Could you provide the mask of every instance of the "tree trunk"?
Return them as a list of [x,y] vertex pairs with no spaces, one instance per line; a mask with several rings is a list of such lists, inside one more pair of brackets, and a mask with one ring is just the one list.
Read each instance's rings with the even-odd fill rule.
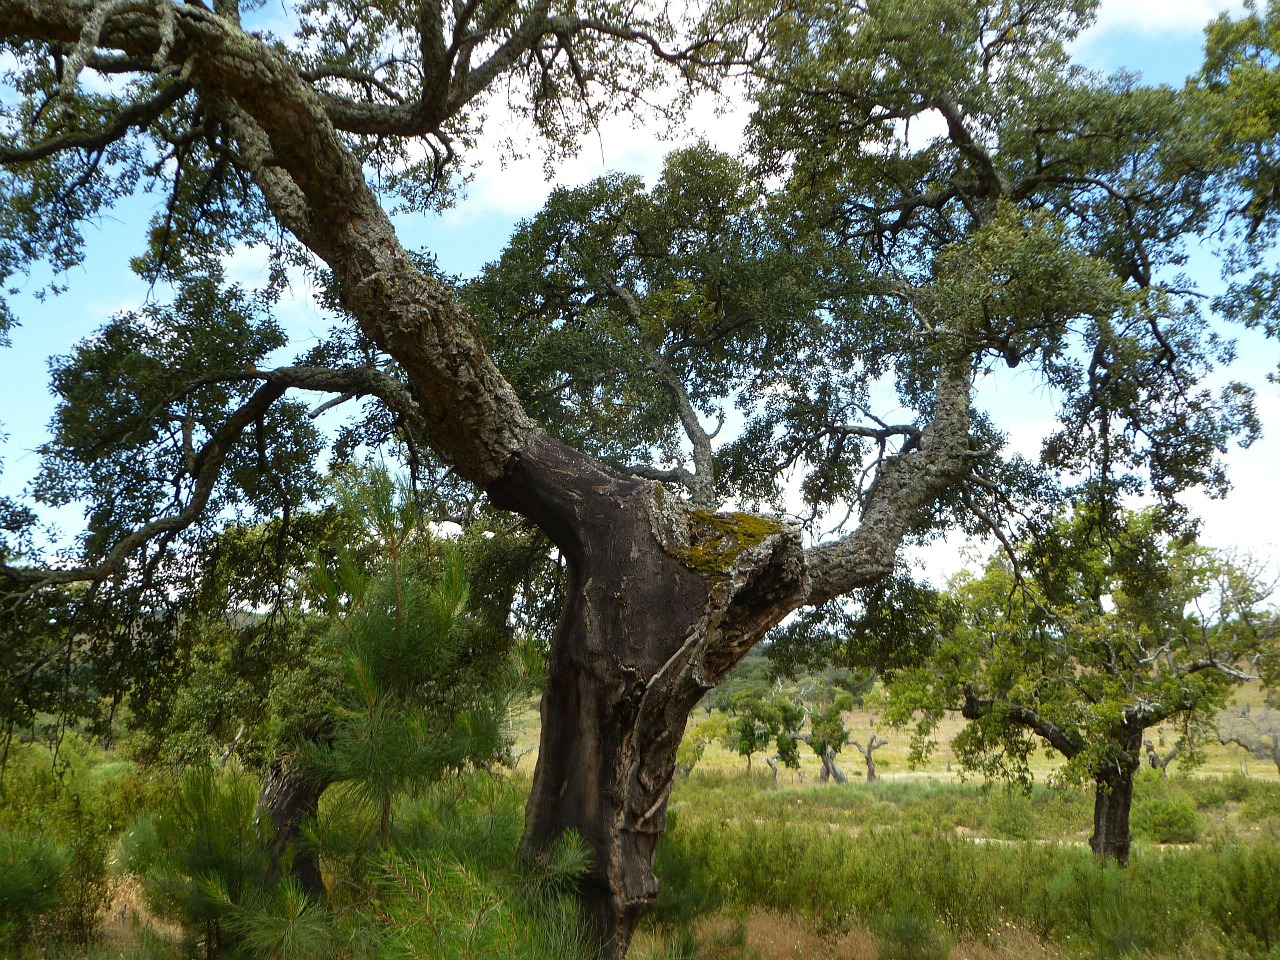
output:
[[866,781],[869,783],[875,782],[877,778],[875,763],[872,750],[868,749],[865,754],[866,766]]
[[835,763],[835,751],[828,743],[824,748],[821,755],[822,765],[821,781],[826,782],[829,777],[834,779],[837,784],[843,784],[847,782],[847,778]]
[[1140,739],[1126,744],[1126,749],[1118,752],[1117,758],[1107,762],[1107,766],[1097,775],[1096,782],[1094,821],[1094,832],[1089,844],[1096,855],[1104,861],[1112,860],[1121,865],[1128,864],[1131,846],[1130,819],[1135,774],[1140,764]]
[[778,785],[778,764],[777,759],[773,757],[769,757],[766,761],[771,770],[772,778],[772,786],[775,790]]
[[[666,805],[676,769],[676,751],[691,709],[793,605],[805,581],[798,533],[758,517],[718,517],[668,500],[658,485],[605,473],[574,452],[547,441],[536,460],[523,457],[497,501],[500,506],[516,506],[546,529],[566,555],[568,574],[565,606],[550,653],[548,684],[542,700],[540,750],[527,810],[522,856],[535,858],[570,829],[577,831],[593,851],[593,864],[581,887],[581,898],[608,957],[624,956],[637,923],[655,902],[658,886],[651,868],[657,841],[666,823]],[[555,483],[548,482],[543,471],[555,471]]]
[[291,757],[277,757],[267,768],[257,801],[258,816],[269,815],[273,829],[265,844],[270,858],[269,870],[271,878],[278,877],[287,853],[290,873],[306,893],[314,898],[322,898],[326,893],[315,851],[310,846],[300,844],[302,826],[317,817],[319,800],[327,785],[307,779],[290,763]]

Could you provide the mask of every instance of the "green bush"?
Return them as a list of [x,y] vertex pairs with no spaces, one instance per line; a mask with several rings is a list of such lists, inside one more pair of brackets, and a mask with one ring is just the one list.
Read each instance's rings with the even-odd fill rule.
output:
[[62,900],[62,889],[71,861],[70,852],[47,839],[30,833],[13,831],[0,833],[0,945],[19,946],[29,939],[41,919],[58,907]]
[[1241,821],[1256,824],[1275,819],[1280,819],[1280,786],[1268,783],[1259,783],[1241,803],[1239,815]]
[[1214,912],[1223,930],[1235,945],[1253,956],[1274,957],[1280,950],[1280,848],[1273,844],[1256,844],[1249,847],[1235,847],[1222,852],[1217,859],[1216,872],[1221,884]]
[[428,790],[423,804],[405,812],[393,843],[376,854],[371,899],[359,909],[360,927],[347,935],[376,945],[376,957],[424,956],[444,960],[593,960],[597,956],[575,900],[569,894],[590,864],[584,841],[571,832],[531,864],[515,867],[528,782],[509,783],[483,775],[453,784],[442,784]]
[[226,922],[236,916],[235,906],[247,906],[266,893],[268,858],[264,849],[265,827],[256,821],[256,789],[247,778],[230,775],[220,776],[209,770],[193,770],[182,776],[171,796],[153,810],[142,814],[128,830],[124,844],[124,862],[127,869],[141,878],[146,899],[157,914],[181,923],[191,944],[202,941],[207,958],[237,948],[238,938]]
[[44,837],[64,851],[69,861],[59,888],[57,905],[41,922],[41,938],[47,942],[70,942],[83,949],[96,937],[100,914],[109,901],[110,887],[108,860],[117,838],[130,818],[146,802],[147,784],[133,775],[129,764],[106,763],[107,753],[71,734],[67,734],[57,761],[45,747],[32,745],[15,749],[6,768],[0,798],[0,831],[14,830]]
[[1234,803],[1243,803],[1253,791],[1253,781],[1237,772],[1221,780],[1226,801]]
[[878,953],[880,960],[946,960],[950,956],[952,940],[945,927],[932,914],[917,907],[899,905],[877,918],[874,926],[878,942]]
[[1193,843],[1200,839],[1202,829],[1201,816],[1187,798],[1171,796],[1151,796],[1139,800],[1133,805],[1132,822],[1133,832],[1137,836],[1155,843],[1166,844],[1176,843],[1180,844]]
[[1019,840],[1028,840],[1038,835],[1039,825],[1032,799],[1028,793],[1015,787],[1010,787],[1003,789],[993,789],[988,796],[988,804],[985,826],[988,833],[994,837]]

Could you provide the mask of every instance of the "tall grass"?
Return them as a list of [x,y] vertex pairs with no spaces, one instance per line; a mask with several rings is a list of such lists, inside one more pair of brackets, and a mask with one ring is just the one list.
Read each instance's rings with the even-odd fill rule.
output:
[[936,919],[951,935],[990,941],[1011,928],[1027,929],[1046,941],[1076,946],[1100,957],[1119,957],[1142,953],[1214,956],[1237,950],[1245,956],[1266,956],[1280,941],[1280,843],[1275,838],[1246,845],[1167,852],[1143,847],[1128,868],[1100,867],[1086,847],[1053,843],[977,843],[948,832],[867,831],[858,835],[809,823],[682,817],[663,840],[662,864],[688,887],[718,891],[729,907],[805,914],[820,928],[840,930],[890,921],[882,936],[934,941],[921,927]]

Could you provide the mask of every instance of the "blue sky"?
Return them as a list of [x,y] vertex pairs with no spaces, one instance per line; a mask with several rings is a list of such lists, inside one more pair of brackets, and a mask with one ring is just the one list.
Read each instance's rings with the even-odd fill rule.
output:
[[[89,233],[87,262],[69,276],[70,293],[41,303],[24,294],[14,304],[23,325],[13,332],[11,349],[0,349],[0,431],[9,435],[0,447],[0,495],[18,496],[37,468],[36,448],[44,441],[54,402],[48,390],[47,357],[67,350],[113,313],[141,304],[149,292],[128,270],[128,257],[140,248],[148,206],[139,199],[122,206]],[[515,221],[536,211],[553,185],[544,179],[540,157],[500,165],[493,150],[479,149],[475,155],[488,158],[478,166],[466,200],[438,217],[402,217],[397,221],[407,245],[435,250],[445,271],[467,276],[498,255]],[[1209,0],[1105,0],[1096,25],[1074,50],[1080,63],[1099,71],[1132,70],[1149,81],[1178,84],[1200,64],[1203,25],[1219,11],[1238,11],[1240,4]],[[1280,541],[1280,520],[1272,519],[1270,474],[1280,455],[1280,443],[1268,439],[1230,458],[1236,490],[1223,502],[1192,501],[1205,518],[1205,539],[1220,546],[1237,545],[1264,556]],[[576,185],[614,168],[653,176],[664,154],[680,141],[660,140],[622,119],[607,122],[600,135],[589,140],[579,155],[558,168],[557,181]],[[1266,426],[1280,435],[1280,397],[1264,376],[1275,369],[1280,347],[1266,341],[1249,341],[1242,352],[1244,360],[1236,375],[1260,386],[1260,405]],[[1051,412],[1046,404],[1015,382],[985,401],[1020,410],[1008,425],[1014,441],[1031,449],[1047,429]],[[326,331],[330,322],[313,305],[304,286],[280,310],[297,352]],[[726,150],[737,147],[743,109],[719,117],[712,103],[699,103],[690,114],[688,137],[703,135]],[[925,566],[934,577],[949,573],[959,565],[959,545],[953,542],[931,551]],[[251,283],[264,277],[262,256],[250,250],[232,261],[231,276]],[[75,532],[79,513],[73,508],[57,512],[56,521],[67,534]],[[1203,281],[1212,284],[1217,269],[1204,257]],[[26,291],[37,291],[49,277],[35,276],[25,284]]]

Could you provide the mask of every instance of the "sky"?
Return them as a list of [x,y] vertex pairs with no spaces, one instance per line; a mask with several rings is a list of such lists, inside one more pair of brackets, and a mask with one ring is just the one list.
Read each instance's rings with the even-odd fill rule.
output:
[[[498,256],[516,221],[537,211],[555,184],[577,185],[614,169],[654,178],[666,152],[700,135],[729,152],[739,146],[747,105],[702,100],[689,112],[686,129],[674,138],[661,138],[621,117],[607,120],[576,157],[558,166],[554,182],[545,179],[540,156],[504,163],[498,151],[481,146],[465,200],[437,217],[397,217],[405,245],[433,250],[445,272],[468,276]],[[139,249],[147,210],[142,201],[124,205],[89,232],[87,262],[68,277],[69,293],[41,303],[29,296],[49,278],[33,275],[14,304],[23,324],[12,333],[12,347],[0,350],[0,495],[19,496],[38,468],[36,449],[45,439],[55,400],[48,391],[47,358],[67,351],[116,312],[141,305],[150,291],[128,271],[128,257]],[[1150,82],[1178,84],[1199,66],[1204,24],[1221,12],[1238,12],[1242,4],[1213,0],[1104,0],[1095,26],[1077,42],[1074,54],[1082,65],[1106,73],[1126,68]],[[1280,543],[1280,511],[1272,510],[1274,468],[1280,463],[1280,389],[1264,380],[1280,359],[1280,344],[1246,338],[1235,375],[1259,387],[1258,405],[1267,435],[1250,449],[1231,452],[1229,466],[1234,489],[1225,500],[1211,501],[1194,494],[1187,501],[1203,519],[1203,539],[1210,545],[1243,549],[1266,561]],[[1002,419],[1015,447],[1032,454],[1053,422],[1048,399],[1015,381],[984,392],[981,401],[1015,413]],[[304,283],[280,306],[281,319],[293,337],[291,352],[300,352],[325,333],[331,321],[316,308]],[[936,581],[957,570],[973,554],[954,538],[918,555],[924,573]],[[252,284],[265,278],[262,256],[248,250],[232,259],[230,277]],[[76,507],[50,515],[65,535],[74,534],[80,521]],[[1201,281],[1211,289],[1218,272],[1208,256],[1196,258]],[[503,129],[500,136],[520,135],[521,130]]]

